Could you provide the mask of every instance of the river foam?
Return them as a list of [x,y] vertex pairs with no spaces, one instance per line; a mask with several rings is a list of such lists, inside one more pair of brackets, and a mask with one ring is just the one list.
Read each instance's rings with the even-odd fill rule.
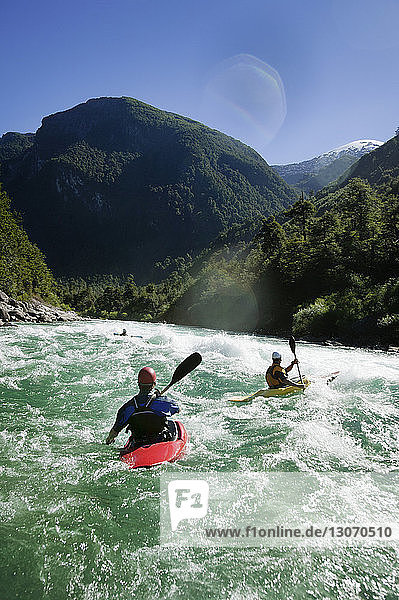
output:
[[[90,600],[119,599],[239,599],[338,598],[388,598],[399,575],[395,548],[326,551],[319,554],[307,551],[159,548],[159,473],[167,471],[297,471],[388,472],[399,469],[399,371],[397,357],[386,353],[297,343],[301,372],[315,381],[304,393],[282,398],[258,398],[243,406],[227,402],[230,397],[249,394],[265,385],[264,375],[274,349],[282,353],[284,366],[293,359],[286,340],[161,324],[107,321],[91,321],[54,325],[22,325],[0,331],[0,390],[2,406],[0,421],[1,462],[0,477],[1,486],[0,507],[4,540],[1,559],[6,597],[69,598]],[[146,471],[132,472],[117,459],[117,450],[102,443],[120,406],[135,393],[137,372],[144,364],[156,368],[160,388],[168,383],[177,364],[193,351],[202,353],[203,363],[169,392],[182,408],[179,416],[190,434],[189,448],[181,461]],[[322,377],[335,370],[341,373],[328,387]],[[130,337],[114,336],[125,327]],[[127,435],[122,433],[117,443],[121,446]]]

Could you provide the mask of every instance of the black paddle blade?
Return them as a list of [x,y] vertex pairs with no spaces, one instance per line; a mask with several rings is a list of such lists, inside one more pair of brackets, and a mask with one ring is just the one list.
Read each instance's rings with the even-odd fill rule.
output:
[[202,357],[197,351],[186,358],[183,362],[179,364],[174,373],[171,381],[171,385],[179,381],[189,373],[195,369],[202,361]]
[[295,340],[293,336],[292,335],[289,339],[289,342],[290,348],[293,354],[295,355],[296,349],[296,344]]

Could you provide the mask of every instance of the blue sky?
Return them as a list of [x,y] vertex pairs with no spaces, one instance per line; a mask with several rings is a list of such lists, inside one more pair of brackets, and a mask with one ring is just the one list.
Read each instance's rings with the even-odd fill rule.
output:
[[27,1],[15,0],[2,3],[0,19],[0,71],[2,86],[0,101],[0,134],[8,131],[35,132],[44,116],[71,107],[92,97],[105,96],[131,96],[160,108],[188,116],[241,139],[256,149],[271,164],[304,160],[353,140],[366,138],[384,141],[392,137],[399,124],[399,0],[111,0]]

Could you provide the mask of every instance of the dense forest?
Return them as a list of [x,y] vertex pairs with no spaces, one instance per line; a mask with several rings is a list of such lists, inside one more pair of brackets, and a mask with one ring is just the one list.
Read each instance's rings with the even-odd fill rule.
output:
[[227,230],[207,249],[194,259],[189,256],[180,260],[172,274],[158,285],[136,286],[132,277],[126,281],[71,281],[63,284],[61,291],[64,301],[78,307],[88,315],[96,316],[169,321],[191,325],[279,334],[289,334],[292,330],[296,336],[317,339],[334,339],[364,345],[376,344],[399,344],[399,177],[375,189],[360,179],[351,180],[346,186],[327,195],[299,200],[288,210],[279,215],[250,222]]
[[20,299],[29,299],[33,295],[57,304],[55,280],[46,264],[43,254],[35,244],[31,243],[22,226],[21,218],[11,207],[11,201],[0,185],[0,289],[8,295]]

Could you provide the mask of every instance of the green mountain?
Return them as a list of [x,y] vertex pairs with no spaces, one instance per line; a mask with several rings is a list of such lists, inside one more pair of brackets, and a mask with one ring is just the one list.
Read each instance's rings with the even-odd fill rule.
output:
[[352,165],[354,160],[353,157],[347,156],[343,156],[336,159],[330,164],[321,168],[316,174],[309,174],[292,184],[299,189],[307,193],[311,193],[313,191],[318,191],[337,179]]
[[4,138],[13,134],[2,137],[3,156],[0,160],[0,177],[22,214],[27,231],[45,253],[52,269],[59,275],[121,274],[133,273],[139,282],[158,278],[153,263],[203,249],[222,231],[231,225],[267,216],[288,207],[295,199],[295,193],[254,150],[234,139],[187,118],[160,110],[130,98],[98,98],[45,118],[34,137],[20,139],[22,151],[16,152],[16,139],[7,154]]

